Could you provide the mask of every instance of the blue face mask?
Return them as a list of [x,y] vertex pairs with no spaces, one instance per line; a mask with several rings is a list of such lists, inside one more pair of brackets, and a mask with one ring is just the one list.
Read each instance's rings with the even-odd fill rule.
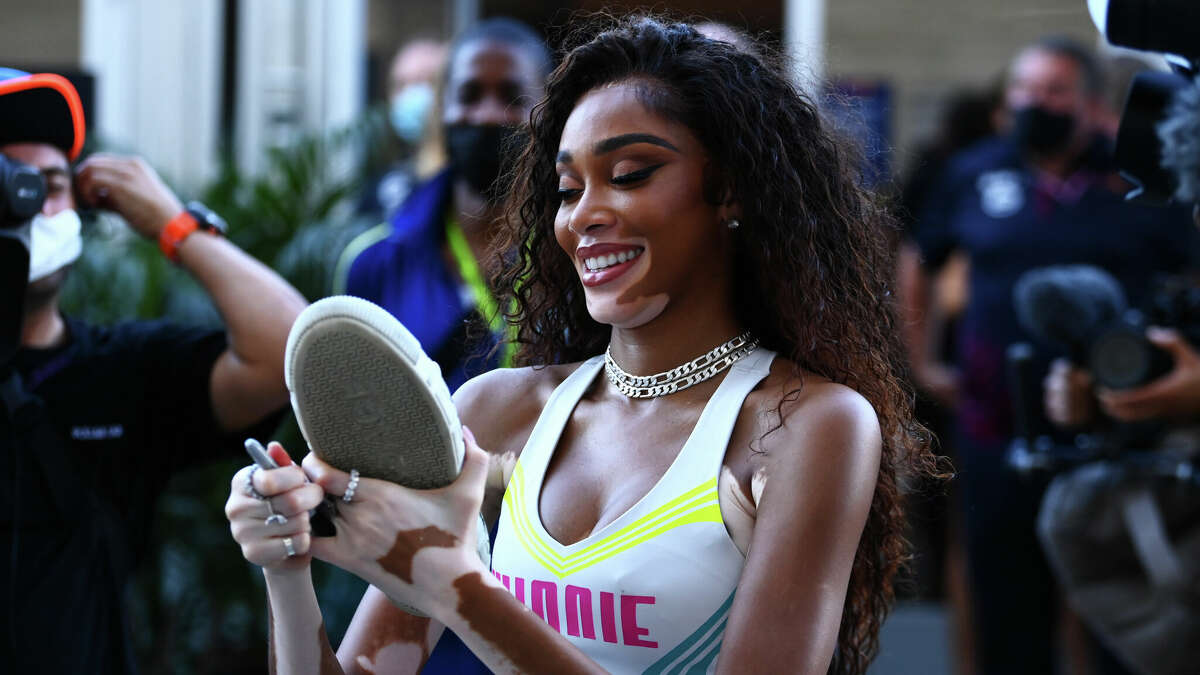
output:
[[418,143],[425,133],[434,99],[433,87],[427,83],[421,82],[406,86],[389,100],[389,119],[394,130],[399,137],[409,143],[414,144]]

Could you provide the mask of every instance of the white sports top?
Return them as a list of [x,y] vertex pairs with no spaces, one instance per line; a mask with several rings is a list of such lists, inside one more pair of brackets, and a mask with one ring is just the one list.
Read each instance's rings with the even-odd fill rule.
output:
[[615,673],[705,673],[713,670],[744,559],[727,532],[718,503],[718,480],[731,433],[745,397],[766,376],[775,353],[761,347],[734,364],[704,408],[691,435],[658,483],[636,504],[612,522],[577,543],[563,546],[545,531],[538,508],[543,479],[562,432],[578,401],[603,367],[603,356],[590,358],[555,389],[542,412],[516,464],[504,496],[492,561],[493,573],[514,596],[604,668]]

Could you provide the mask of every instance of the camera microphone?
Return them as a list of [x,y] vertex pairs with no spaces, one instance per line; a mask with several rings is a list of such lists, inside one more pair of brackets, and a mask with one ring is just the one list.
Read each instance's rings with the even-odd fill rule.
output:
[[1127,305],[1125,295],[1120,285],[1110,274],[1094,266],[1082,265],[1040,267],[1027,272],[1019,278],[1014,288],[1014,303],[1019,323],[1024,330],[1035,338],[1067,347],[1072,361],[1078,365],[1086,364],[1088,344],[1098,331],[1110,324],[1125,312]]

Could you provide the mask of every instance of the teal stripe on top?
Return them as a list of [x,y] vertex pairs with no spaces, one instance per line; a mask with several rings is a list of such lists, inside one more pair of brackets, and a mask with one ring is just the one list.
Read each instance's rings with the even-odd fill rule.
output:
[[707,652],[701,655],[698,660],[693,661],[692,665],[686,670],[686,675],[703,675],[708,672],[709,667],[714,663],[719,653],[725,628],[727,624],[727,617],[721,623],[716,632],[716,640],[711,642],[708,647]]
[[[665,675],[672,672],[683,672],[682,667],[671,669],[677,661],[686,661],[696,658],[696,652],[687,657],[688,653],[697,650],[706,663],[716,656],[723,634],[727,615],[732,604],[734,595],[732,592],[727,599],[703,625],[681,642],[663,657],[644,671],[642,675]],[[708,659],[703,658],[711,653]]]

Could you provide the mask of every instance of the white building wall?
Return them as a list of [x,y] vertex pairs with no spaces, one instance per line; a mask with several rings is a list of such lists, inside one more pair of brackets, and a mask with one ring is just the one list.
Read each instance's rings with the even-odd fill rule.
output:
[[223,21],[221,0],[189,0],[185,2],[163,2],[159,0],[81,0],[81,65],[96,76],[97,127],[93,129],[110,148],[138,152],[180,188],[193,189],[198,187],[215,172],[219,125],[220,88]]
[[787,54],[792,62],[794,75],[802,90],[812,93],[818,92],[825,73],[827,20],[826,0],[785,0],[784,11],[783,44]]
[[362,113],[364,103],[366,30],[366,0],[256,0],[239,4],[236,134],[238,164],[252,174],[261,168],[264,148],[288,144],[306,131],[335,128],[350,123]]

